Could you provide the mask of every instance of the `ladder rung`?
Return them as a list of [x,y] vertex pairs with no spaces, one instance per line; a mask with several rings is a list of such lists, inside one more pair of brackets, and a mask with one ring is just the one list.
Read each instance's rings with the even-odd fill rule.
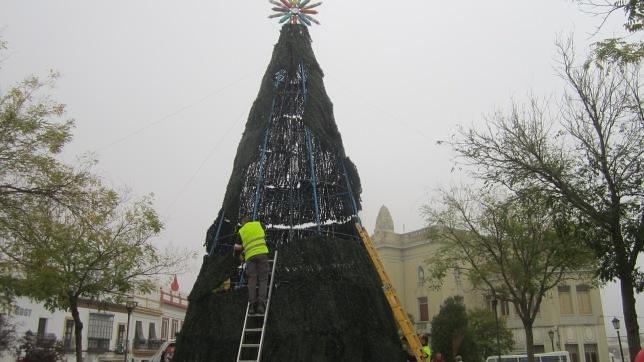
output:
[[[237,356],[237,362],[256,362],[260,359],[262,346],[264,338],[266,323],[266,312],[259,314],[256,313],[250,314],[250,304],[248,304],[246,311],[246,318]],[[270,272],[268,278],[269,294],[269,298],[266,299],[266,309],[268,309],[270,302],[270,297],[273,287],[273,281],[277,257],[277,252],[276,250],[274,259],[268,261],[270,265]],[[263,318],[263,325],[258,328],[248,328],[250,318]],[[258,349],[252,353],[257,355],[249,358],[255,358],[242,360],[241,357],[243,349]],[[252,337],[251,333],[257,333],[260,338],[259,343],[243,343],[247,339]]]

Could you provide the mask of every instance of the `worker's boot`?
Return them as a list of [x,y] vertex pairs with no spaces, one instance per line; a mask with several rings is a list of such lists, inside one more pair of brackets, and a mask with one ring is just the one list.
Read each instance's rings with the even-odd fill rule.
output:
[[249,314],[252,315],[257,314],[257,304],[259,303],[250,303],[249,310]]
[[265,306],[263,301],[258,301],[257,303],[256,310],[256,314],[258,314],[263,315],[265,312]]

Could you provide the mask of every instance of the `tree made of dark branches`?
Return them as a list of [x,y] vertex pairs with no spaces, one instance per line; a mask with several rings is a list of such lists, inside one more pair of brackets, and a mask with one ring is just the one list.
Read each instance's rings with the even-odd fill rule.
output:
[[[190,304],[178,339],[175,361],[233,361],[237,356],[248,298],[246,288],[234,288],[239,261],[233,256],[232,246],[238,240],[236,235],[241,217],[248,216],[265,224],[271,257],[279,252],[261,361],[401,361],[405,358],[392,314],[384,297],[378,276],[357,234],[355,226],[360,205],[361,184],[356,168],[345,154],[341,137],[334,119],[332,104],[325,91],[322,71],[314,56],[306,26],[288,24],[283,27],[240,141],[222,206],[206,235],[206,255],[198,278],[189,297]],[[233,279],[233,289],[228,289],[228,279]]]

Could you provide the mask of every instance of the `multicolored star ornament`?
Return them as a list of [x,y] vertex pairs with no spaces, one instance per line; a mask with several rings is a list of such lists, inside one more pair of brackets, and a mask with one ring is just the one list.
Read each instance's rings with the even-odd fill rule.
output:
[[315,19],[312,15],[318,14],[318,11],[313,9],[323,4],[320,2],[309,4],[312,0],[268,0],[272,4],[277,6],[271,9],[276,12],[276,14],[270,15],[269,18],[280,18],[279,23],[283,23],[290,20],[291,24],[296,24],[300,23],[310,27],[314,23],[318,25],[321,25],[319,21]]

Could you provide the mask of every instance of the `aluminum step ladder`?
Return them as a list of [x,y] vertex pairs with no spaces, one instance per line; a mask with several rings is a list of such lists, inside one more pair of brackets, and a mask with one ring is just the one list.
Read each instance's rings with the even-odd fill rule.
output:
[[274,283],[274,278],[279,252],[275,251],[273,259],[268,261],[271,269],[268,282],[268,293],[266,302],[266,306],[264,314],[249,314],[250,304],[247,305],[243,328],[237,358],[237,362],[259,362],[261,357],[262,348],[265,335],[267,319],[272,298],[272,294]]

